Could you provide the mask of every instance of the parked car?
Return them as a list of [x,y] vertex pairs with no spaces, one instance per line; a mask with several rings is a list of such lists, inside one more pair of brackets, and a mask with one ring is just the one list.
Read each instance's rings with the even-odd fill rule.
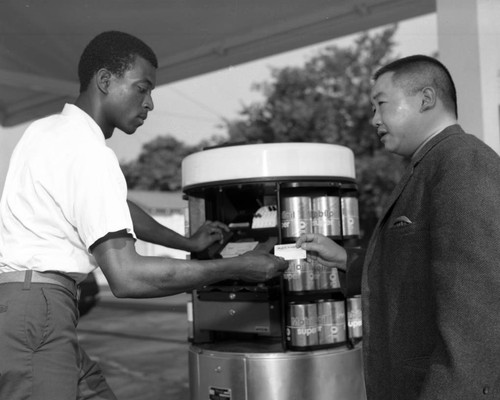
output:
[[79,292],[78,308],[81,316],[83,316],[90,312],[93,307],[95,307],[99,300],[99,287],[94,273],[90,272],[84,281],[81,282],[78,288]]

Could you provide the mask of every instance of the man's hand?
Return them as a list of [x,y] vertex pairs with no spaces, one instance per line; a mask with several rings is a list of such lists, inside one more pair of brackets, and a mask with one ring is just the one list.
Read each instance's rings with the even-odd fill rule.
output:
[[235,261],[235,268],[238,268],[239,279],[250,282],[263,282],[280,275],[288,268],[288,262],[281,258],[262,251],[250,251],[232,259]]
[[307,259],[314,260],[325,266],[334,267],[342,270],[346,270],[347,253],[344,248],[325,236],[318,234],[314,234],[304,234],[300,236],[296,243],[296,246],[307,251]]
[[192,251],[194,252],[203,251],[212,244],[216,242],[222,243],[223,239],[223,231],[228,232],[230,231],[229,227],[221,222],[217,221],[210,221],[206,220],[203,224],[189,239],[192,245]]

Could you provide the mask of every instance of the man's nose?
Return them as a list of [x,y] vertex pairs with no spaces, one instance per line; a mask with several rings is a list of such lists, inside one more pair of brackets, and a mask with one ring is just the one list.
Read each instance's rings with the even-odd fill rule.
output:
[[150,94],[145,98],[144,107],[146,108],[150,111],[152,111],[154,108],[154,103],[151,94]]
[[381,125],[381,122],[379,114],[377,110],[375,110],[371,119],[371,125],[375,127],[377,127]]

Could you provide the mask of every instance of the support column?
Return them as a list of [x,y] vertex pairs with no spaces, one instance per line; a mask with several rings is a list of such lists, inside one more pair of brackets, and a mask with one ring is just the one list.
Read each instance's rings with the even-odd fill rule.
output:
[[500,65],[500,12],[500,0],[436,0],[437,10],[437,23],[439,58],[449,69],[454,79],[457,89],[459,122],[466,131],[476,135],[500,154],[500,93],[500,81],[499,77]]

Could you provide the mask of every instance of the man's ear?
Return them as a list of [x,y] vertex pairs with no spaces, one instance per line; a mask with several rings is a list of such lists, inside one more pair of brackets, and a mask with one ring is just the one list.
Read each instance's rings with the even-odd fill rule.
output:
[[422,96],[421,103],[420,112],[422,112],[433,109],[435,106],[437,101],[437,97],[435,89],[431,87],[426,87],[421,90]]
[[111,74],[108,70],[103,68],[98,71],[95,76],[97,86],[102,93],[107,94],[108,92],[109,87],[111,79]]

